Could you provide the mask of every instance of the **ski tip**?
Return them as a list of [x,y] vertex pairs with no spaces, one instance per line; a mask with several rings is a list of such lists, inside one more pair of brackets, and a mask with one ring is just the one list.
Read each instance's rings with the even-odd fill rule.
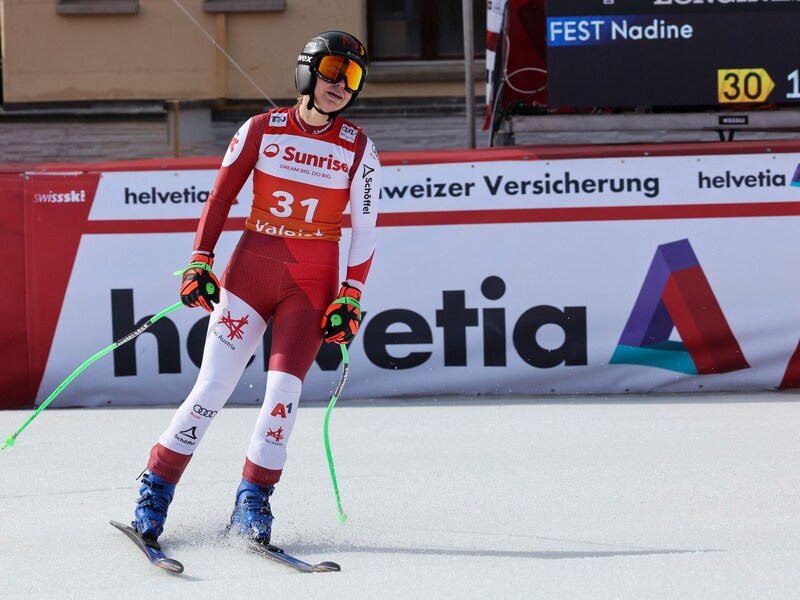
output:
[[183,573],[184,569],[183,564],[176,560],[165,556],[159,544],[154,541],[148,541],[142,538],[131,525],[127,525],[114,520],[109,520],[111,525],[126,534],[147,557],[152,565],[172,573],[178,574]]
[[334,562],[330,561],[325,561],[317,564],[313,566],[313,572],[336,572],[341,571],[340,565]]
[[153,564],[158,567],[174,573],[181,573],[184,571],[184,567],[181,563],[174,559],[164,558],[166,559],[162,559],[154,561]]

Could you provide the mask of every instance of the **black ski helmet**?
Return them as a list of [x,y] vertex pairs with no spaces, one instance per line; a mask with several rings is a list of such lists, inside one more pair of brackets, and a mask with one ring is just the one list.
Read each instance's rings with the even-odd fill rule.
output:
[[[321,57],[327,55],[341,56],[358,64],[364,71],[363,80],[366,80],[368,65],[368,56],[365,46],[356,38],[352,35],[341,31],[327,31],[316,36],[307,43],[299,54],[296,65],[296,86],[300,94],[309,96],[308,109],[313,108],[313,97],[317,78],[312,68]],[[339,113],[351,106],[356,99],[361,89],[353,92],[350,100],[341,110],[328,115],[331,120]]]

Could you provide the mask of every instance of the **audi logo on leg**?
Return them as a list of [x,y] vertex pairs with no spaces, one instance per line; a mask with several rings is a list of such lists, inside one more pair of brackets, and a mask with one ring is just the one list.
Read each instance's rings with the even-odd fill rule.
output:
[[205,417],[212,418],[216,415],[218,411],[209,410],[203,407],[198,404],[193,406],[193,411],[199,415]]

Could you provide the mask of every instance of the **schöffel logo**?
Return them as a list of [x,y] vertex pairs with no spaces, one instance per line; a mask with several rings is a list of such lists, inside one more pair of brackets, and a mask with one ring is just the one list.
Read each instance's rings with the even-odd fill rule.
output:
[[[610,364],[636,364],[671,370],[683,373],[701,375],[734,371],[750,368],[687,238],[658,246],[657,250],[638,297],[611,360]],[[682,342],[669,340],[673,329],[677,329]]]
[[372,183],[373,179],[370,175],[374,172],[374,168],[373,168],[364,163],[362,173],[362,178],[364,181],[364,198],[362,206],[362,214],[370,214],[372,191]]
[[181,431],[173,436],[177,441],[188,446],[192,446],[196,445],[198,438],[197,436],[196,425],[185,430]]
[[86,195],[85,190],[72,190],[67,192],[56,192],[50,191],[46,193],[36,193],[33,195],[34,203],[81,203],[86,202]]

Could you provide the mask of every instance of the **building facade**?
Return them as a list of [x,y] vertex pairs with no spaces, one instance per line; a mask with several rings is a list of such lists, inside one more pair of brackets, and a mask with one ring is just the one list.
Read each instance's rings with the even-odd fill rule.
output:
[[[294,68],[296,57],[307,40],[324,30],[347,30],[363,40],[372,54],[368,85],[361,99],[465,97],[463,43],[462,0],[342,0],[335,2],[315,0],[0,0],[2,33],[2,100],[5,107],[90,102],[157,102],[284,101],[295,97]],[[483,95],[484,73],[481,58],[485,33],[485,2],[475,1],[475,95]]]

